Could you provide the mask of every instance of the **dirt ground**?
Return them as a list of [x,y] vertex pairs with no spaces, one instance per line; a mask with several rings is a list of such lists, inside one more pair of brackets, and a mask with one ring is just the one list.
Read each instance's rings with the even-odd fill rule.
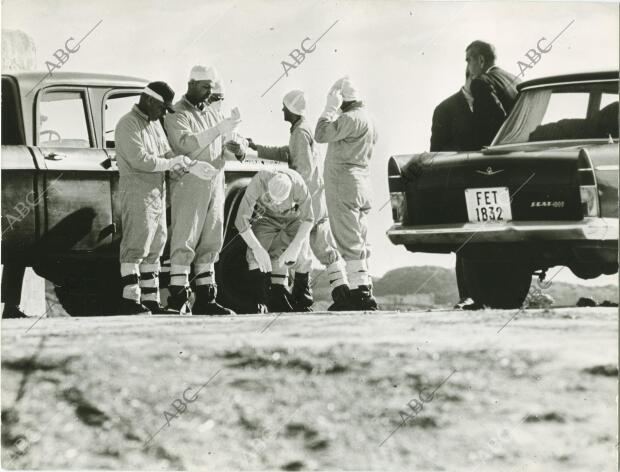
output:
[[511,321],[516,311],[307,314],[223,317],[126,317],[2,320],[2,468],[24,469],[273,470],[584,471],[616,471],[617,444],[616,423],[618,308],[569,309],[523,311]]

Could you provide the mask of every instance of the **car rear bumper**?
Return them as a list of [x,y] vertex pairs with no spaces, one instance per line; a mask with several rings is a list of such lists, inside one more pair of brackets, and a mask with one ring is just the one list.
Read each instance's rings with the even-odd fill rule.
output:
[[503,224],[478,224],[474,223],[421,226],[403,226],[397,223],[386,232],[392,243],[410,246],[443,246],[454,250],[465,244],[474,243],[510,243],[568,241],[584,242],[601,241],[618,241],[618,218],[603,218],[593,217],[585,218],[581,221],[535,222],[521,222],[515,221]]

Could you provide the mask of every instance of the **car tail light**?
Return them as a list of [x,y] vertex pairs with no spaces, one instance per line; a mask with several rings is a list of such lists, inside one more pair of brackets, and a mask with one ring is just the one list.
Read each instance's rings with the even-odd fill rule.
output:
[[599,216],[599,207],[598,200],[597,189],[595,185],[584,185],[580,187],[580,192],[582,208],[583,216]]
[[391,192],[390,195],[392,210],[392,216],[395,223],[402,223],[404,216],[406,213],[406,198],[405,193],[401,192]]
[[578,158],[579,183],[580,187],[580,198],[582,209],[582,213],[584,217],[588,217],[599,216],[599,200],[596,179],[592,166],[590,157],[585,149],[581,149]]
[[388,185],[390,193],[390,198],[394,223],[403,223],[406,213],[406,187],[402,177],[401,169],[396,160],[392,157],[388,162]]

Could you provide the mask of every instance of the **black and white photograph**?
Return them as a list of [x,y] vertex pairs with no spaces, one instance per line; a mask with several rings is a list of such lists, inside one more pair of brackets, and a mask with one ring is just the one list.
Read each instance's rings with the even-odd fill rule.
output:
[[620,5],[617,1],[497,0],[1,0],[1,210],[0,459],[2,470],[56,471],[217,471],[612,472],[619,469],[618,399],[619,375],[619,103]]

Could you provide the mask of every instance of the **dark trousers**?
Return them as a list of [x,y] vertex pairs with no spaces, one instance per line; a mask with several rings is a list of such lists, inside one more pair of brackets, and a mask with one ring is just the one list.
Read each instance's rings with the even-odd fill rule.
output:
[[9,263],[4,265],[2,273],[1,288],[2,292],[1,297],[1,301],[6,305],[10,305],[19,306],[20,304],[25,270],[25,266],[18,264]]
[[456,274],[457,286],[459,294],[459,299],[464,299],[469,297],[465,284],[464,275],[463,262],[463,258],[457,254],[456,257],[456,263],[455,270]]

